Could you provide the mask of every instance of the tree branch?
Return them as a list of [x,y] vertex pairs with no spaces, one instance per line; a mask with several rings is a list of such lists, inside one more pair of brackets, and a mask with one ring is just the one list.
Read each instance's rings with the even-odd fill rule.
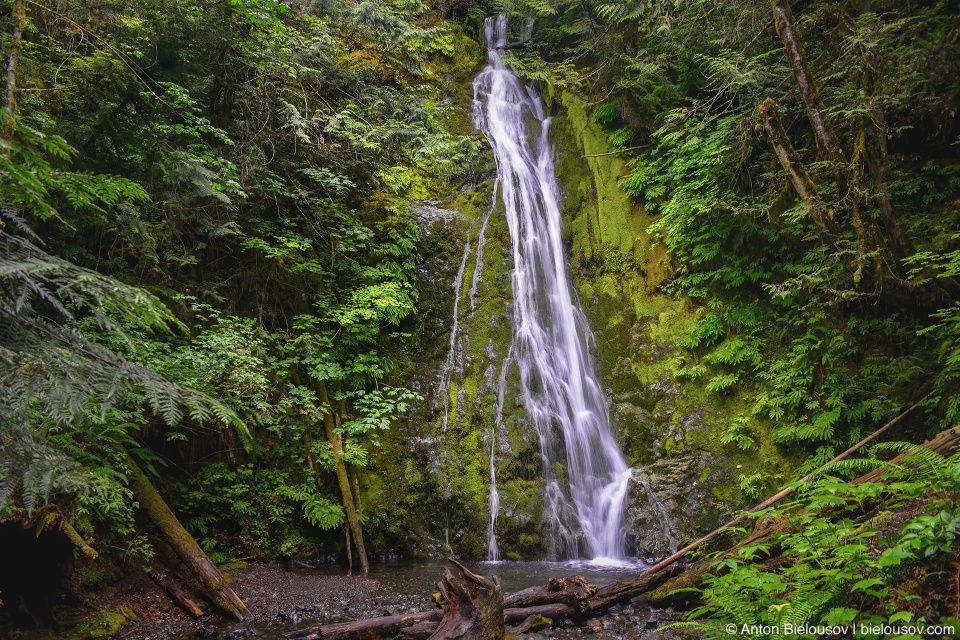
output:
[[627,148],[620,150],[609,152],[597,154],[592,154],[582,155],[581,158],[586,158],[606,156],[613,155],[625,152],[643,148],[651,146],[649,144],[645,144]]

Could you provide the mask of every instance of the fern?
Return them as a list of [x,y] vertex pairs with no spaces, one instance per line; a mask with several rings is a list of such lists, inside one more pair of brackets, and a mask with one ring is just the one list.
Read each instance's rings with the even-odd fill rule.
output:
[[306,519],[312,524],[324,530],[334,528],[342,524],[345,520],[345,514],[342,506],[327,499],[320,496],[315,495],[303,503],[303,512]]
[[[236,414],[222,403],[171,383],[151,369],[133,363],[85,335],[76,321],[80,312],[99,332],[107,332],[129,343],[124,327],[136,327],[166,331],[179,325],[168,309],[150,294],[49,255],[22,236],[6,233],[0,235],[0,405],[11,418],[0,424],[3,445],[0,449],[0,467],[5,471],[0,486],[0,510],[19,494],[29,511],[53,492],[103,491],[101,486],[68,457],[43,444],[43,434],[34,428],[34,415],[51,424],[68,425],[94,410],[101,418],[135,391],[143,394],[153,411],[173,425],[186,414],[199,421],[216,419],[235,427],[245,447],[252,451],[253,441],[248,428]],[[2,211],[9,213],[13,208],[8,204]]]

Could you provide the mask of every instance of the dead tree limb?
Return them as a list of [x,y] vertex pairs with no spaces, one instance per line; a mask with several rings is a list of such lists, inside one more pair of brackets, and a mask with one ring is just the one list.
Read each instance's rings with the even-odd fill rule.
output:
[[614,151],[602,153],[594,154],[590,154],[582,155],[581,158],[587,158],[607,156],[614,155],[630,151],[648,147],[651,145],[649,144],[644,144]]
[[148,573],[153,582],[163,589],[167,596],[193,617],[198,618],[202,616],[203,612],[171,578],[156,570],[148,570]]
[[72,543],[87,557],[92,560],[96,560],[99,556],[98,552],[89,546],[82,537],[71,524],[64,519],[61,524],[61,530]]

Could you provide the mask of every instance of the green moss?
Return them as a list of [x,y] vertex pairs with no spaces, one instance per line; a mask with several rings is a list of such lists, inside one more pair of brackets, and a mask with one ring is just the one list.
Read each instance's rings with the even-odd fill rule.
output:
[[122,607],[114,611],[96,611],[89,616],[79,620],[72,629],[65,631],[50,631],[40,634],[41,640],[51,640],[55,638],[61,640],[91,640],[114,635],[128,622],[137,618],[133,610],[127,607]]

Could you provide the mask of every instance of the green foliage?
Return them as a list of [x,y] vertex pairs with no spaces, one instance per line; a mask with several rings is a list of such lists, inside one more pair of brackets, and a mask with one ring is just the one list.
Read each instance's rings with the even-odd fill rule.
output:
[[[705,603],[688,614],[689,621],[674,626],[692,626],[715,638],[739,637],[745,624],[753,637],[774,639],[798,637],[789,630],[804,626],[868,626],[909,622],[934,624],[939,621],[923,617],[916,608],[902,609],[904,600],[896,582],[918,563],[934,563],[955,552],[959,520],[956,499],[960,485],[960,455],[948,459],[914,445],[900,443],[874,447],[870,456],[886,451],[905,451],[911,454],[899,467],[882,463],[875,458],[839,462],[800,488],[801,496],[795,503],[758,514],[758,518],[787,519],[792,529],[762,545],[741,548],[738,555],[722,560],[717,567],[727,571],[707,575],[701,592]],[[895,510],[923,496],[940,496],[946,491],[949,498],[929,498],[924,512],[905,523],[894,538],[882,537],[879,529],[885,517],[867,505],[882,504],[882,510]],[[838,471],[861,470],[885,465],[893,482],[851,484],[829,475]],[[776,569],[766,569],[761,561],[775,545],[792,561]],[[800,633],[799,637],[816,637],[816,633]]]
[[[398,345],[409,338],[418,294],[414,283],[420,230],[401,197],[429,197],[462,184],[481,146],[475,135],[451,135],[467,114],[449,102],[450,85],[438,69],[471,69],[475,48],[458,24],[438,19],[419,1],[351,4],[238,0],[215,4],[185,0],[162,6],[137,0],[103,7],[70,1],[57,6],[57,21],[38,20],[40,5],[30,5],[18,75],[20,116],[15,136],[0,146],[2,249],[0,264],[0,404],[4,437],[0,439],[0,509],[33,508],[53,499],[80,528],[111,521],[119,546],[137,544],[121,459],[125,449],[159,472],[159,459],[179,461],[158,474],[192,529],[216,555],[250,547],[288,553],[320,544],[319,530],[337,526],[344,517],[330,473],[322,418],[333,415],[344,440],[344,459],[366,487],[365,474],[376,474],[378,437],[417,397],[396,378]],[[330,404],[317,400],[317,381],[329,383]]]

